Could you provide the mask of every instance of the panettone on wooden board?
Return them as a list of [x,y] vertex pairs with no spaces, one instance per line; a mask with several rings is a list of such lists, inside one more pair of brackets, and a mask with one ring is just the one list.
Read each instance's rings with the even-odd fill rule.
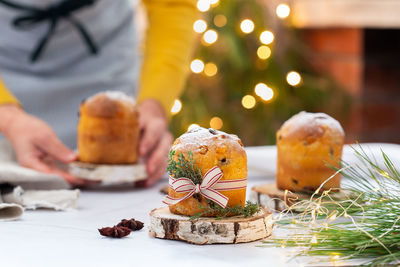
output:
[[79,113],[80,115],[78,127],[78,145],[79,161],[98,164],[131,164],[136,162],[138,158],[139,127],[138,114],[134,99],[121,92],[115,91],[107,91],[93,96],[82,102]]
[[[300,112],[285,122],[277,133],[277,171],[276,180],[278,189],[289,190],[294,192],[307,191],[314,191],[327,179],[336,172],[328,165],[339,167],[342,154],[342,150],[344,142],[344,132],[339,122],[326,114],[322,113],[316,113]],[[323,185],[323,189],[336,188],[340,188],[341,175],[337,174]]]

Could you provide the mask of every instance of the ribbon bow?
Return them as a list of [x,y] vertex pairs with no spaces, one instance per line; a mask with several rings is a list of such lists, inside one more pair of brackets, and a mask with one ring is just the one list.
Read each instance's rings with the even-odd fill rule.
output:
[[2,3],[8,7],[25,11],[25,13],[15,18],[12,23],[16,28],[26,28],[45,21],[49,21],[49,28],[47,32],[40,40],[31,54],[30,58],[31,62],[35,62],[40,56],[48,41],[54,32],[57,24],[61,18],[65,19],[74,25],[79,32],[86,43],[90,52],[95,55],[98,51],[97,47],[86,30],[80,22],[71,15],[75,11],[84,7],[94,4],[97,0],[64,0],[56,4],[50,5],[49,7],[42,9],[28,5],[16,3],[6,0],[0,0],[0,3]]
[[204,176],[201,184],[194,184],[190,179],[186,178],[178,178],[176,179],[170,176],[169,183],[170,187],[177,193],[187,193],[186,195],[180,198],[173,198],[167,195],[162,202],[168,205],[174,205],[178,203],[191,197],[194,193],[199,193],[206,198],[211,200],[216,203],[221,207],[225,208],[227,204],[229,199],[218,191],[224,191],[240,189],[246,189],[247,179],[228,180],[220,181],[223,175],[222,171],[216,166],[207,172]]

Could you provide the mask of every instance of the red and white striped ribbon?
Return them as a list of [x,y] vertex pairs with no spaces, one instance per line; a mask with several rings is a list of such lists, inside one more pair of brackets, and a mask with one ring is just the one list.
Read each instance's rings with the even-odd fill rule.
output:
[[247,179],[227,180],[220,181],[223,175],[222,171],[216,166],[207,172],[204,176],[201,184],[195,185],[190,179],[186,178],[174,178],[170,176],[169,181],[169,185],[175,192],[180,193],[187,193],[184,197],[178,198],[173,198],[167,195],[162,202],[168,205],[174,205],[182,201],[191,197],[194,193],[199,193],[206,198],[211,200],[216,203],[221,207],[225,208],[228,202],[228,197],[227,197],[218,191],[225,191],[232,190],[245,189],[247,185]]

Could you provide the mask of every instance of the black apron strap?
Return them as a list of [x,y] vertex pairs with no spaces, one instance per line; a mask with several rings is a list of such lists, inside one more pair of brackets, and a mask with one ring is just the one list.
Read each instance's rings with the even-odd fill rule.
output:
[[19,29],[24,29],[35,26],[37,23],[41,23],[47,21],[49,24],[49,28],[46,34],[41,38],[31,54],[30,58],[31,62],[36,62],[39,58],[49,40],[53,34],[60,19],[68,20],[78,31],[85,42],[91,54],[97,54],[99,50],[92,38],[81,22],[72,16],[73,12],[82,8],[90,6],[94,4],[97,0],[63,0],[58,3],[49,6],[43,9],[28,5],[16,3],[8,0],[0,0],[0,4],[4,4],[5,6],[23,11],[23,13],[13,19],[12,24]]

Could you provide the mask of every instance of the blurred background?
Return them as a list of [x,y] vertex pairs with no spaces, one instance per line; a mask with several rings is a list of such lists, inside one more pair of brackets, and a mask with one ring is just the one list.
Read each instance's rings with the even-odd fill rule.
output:
[[176,99],[172,111],[171,129],[176,137],[194,126],[210,127],[239,135],[245,145],[275,145],[275,134],[283,122],[300,111],[325,112],[340,121],[346,131],[346,142],[385,142],[400,143],[400,86],[398,82],[400,75],[400,0],[294,0],[290,1],[268,0],[198,0],[197,7],[202,14],[192,27],[197,36],[197,46],[189,68],[191,73],[184,93],[180,99]]

